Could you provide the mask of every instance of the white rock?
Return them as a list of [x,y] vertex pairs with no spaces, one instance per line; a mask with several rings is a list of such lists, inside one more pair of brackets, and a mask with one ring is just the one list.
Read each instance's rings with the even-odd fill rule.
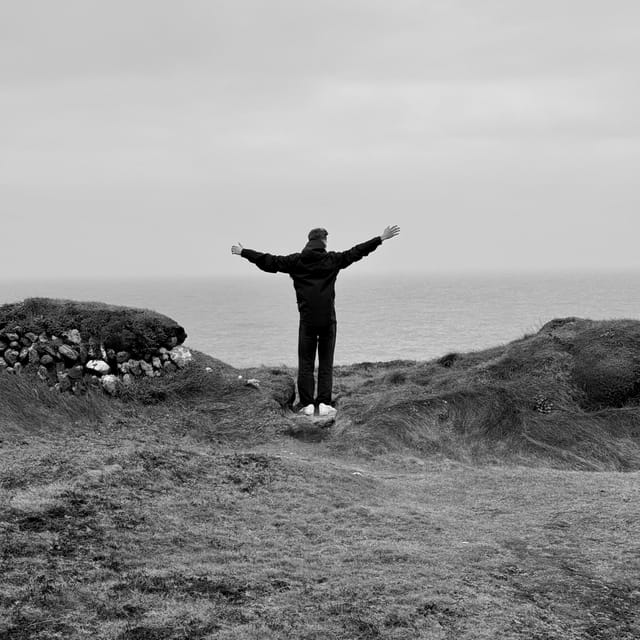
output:
[[63,335],[65,337],[73,344],[78,345],[82,343],[81,333],[76,329],[71,329],[71,330],[64,332]]
[[109,374],[105,375],[101,378],[102,389],[111,395],[115,395],[118,391],[119,385],[119,381],[116,375]]
[[176,346],[170,351],[170,355],[171,361],[175,363],[179,368],[183,368],[193,360],[193,356],[189,349],[183,346]]
[[153,365],[143,360],[141,360],[140,363],[140,367],[143,372],[149,377],[153,377],[154,374]]
[[101,360],[89,360],[85,366],[89,370],[99,375],[105,375],[110,373],[110,367],[105,361]]

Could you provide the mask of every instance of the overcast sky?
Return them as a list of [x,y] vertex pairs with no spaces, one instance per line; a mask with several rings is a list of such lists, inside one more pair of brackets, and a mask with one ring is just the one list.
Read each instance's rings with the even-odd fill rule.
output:
[[0,276],[240,275],[255,267],[229,254],[232,243],[281,254],[300,250],[310,227],[327,227],[331,249],[343,249],[381,233],[387,224],[399,224],[403,232],[357,267],[364,273],[406,271],[640,268],[640,3],[635,0],[471,0],[2,0],[0,31]]

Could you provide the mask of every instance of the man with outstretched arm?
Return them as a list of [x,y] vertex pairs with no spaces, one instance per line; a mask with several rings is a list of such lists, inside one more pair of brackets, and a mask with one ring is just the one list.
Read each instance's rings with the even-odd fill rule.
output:
[[[327,251],[327,230],[322,228],[311,229],[307,243],[300,253],[279,256],[247,249],[240,244],[231,247],[232,254],[245,258],[262,270],[271,273],[281,272],[289,274],[293,281],[300,318],[298,344],[298,391],[301,413],[312,417],[317,403],[319,415],[326,416],[336,414],[332,404],[333,363],[336,337],[335,282],[339,271],[368,255],[385,241],[399,234],[399,226],[386,227],[382,234],[343,252]],[[316,350],[318,354],[318,375],[317,396],[314,402],[314,374]]]

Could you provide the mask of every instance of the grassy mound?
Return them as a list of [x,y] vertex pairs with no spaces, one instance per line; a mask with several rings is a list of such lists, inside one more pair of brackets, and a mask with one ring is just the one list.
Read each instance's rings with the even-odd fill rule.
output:
[[124,307],[95,302],[87,302],[42,298],[32,298],[19,302],[0,306],[0,330],[12,331],[15,326],[20,326],[24,330],[39,334],[43,331],[49,335],[60,335],[65,331],[78,328],[84,340],[92,339],[106,348],[138,354],[152,353],[162,346],[174,346],[185,341],[186,335],[185,329],[172,319],[151,310]]
[[[97,388],[82,394],[64,394],[47,388],[35,374],[26,371],[20,375],[0,374],[0,443],[33,436],[46,438],[83,431],[101,431],[115,427],[130,429],[133,434],[140,429],[184,434],[216,442],[257,442],[272,439],[281,430],[283,410],[289,405],[294,388],[293,379],[284,370],[261,368],[240,372],[229,365],[206,354],[192,350],[193,360],[186,367],[160,377],[141,377],[123,389],[118,398],[109,398]],[[247,384],[247,380],[258,381],[254,384]]]
[[537,333],[500,347],[466,354],[449,354],[437,361],[421,362],[366,363],[339,368],[336,373],[342,419],[338,423],[332,438],[335,447],[370,453],[409,450],[423,454],[441,454],[455,459],[532,461],[540,458],[562,467],[627,470],[640,468],[640,322],[632,320],[596,321],[568,318],[549,322]]

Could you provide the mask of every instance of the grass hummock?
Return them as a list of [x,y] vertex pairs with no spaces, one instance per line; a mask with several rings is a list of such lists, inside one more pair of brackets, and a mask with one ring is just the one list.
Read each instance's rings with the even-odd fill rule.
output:
[[19,325],[23,330],[39,334],[44,331],[49,335],[60,335],[70,329],[77,329],[85,340],[91,339],[109,349],[134,353],[150,352],[174,339],[176,344],[181,344],[186,338],[186,333],[183,327],[170,318],[151,310],[111,305],[99,302],[81,302],[70,300],[43,298],[28,298],[23,301],[0,306],[0,330],[12,330],[15,325]]

